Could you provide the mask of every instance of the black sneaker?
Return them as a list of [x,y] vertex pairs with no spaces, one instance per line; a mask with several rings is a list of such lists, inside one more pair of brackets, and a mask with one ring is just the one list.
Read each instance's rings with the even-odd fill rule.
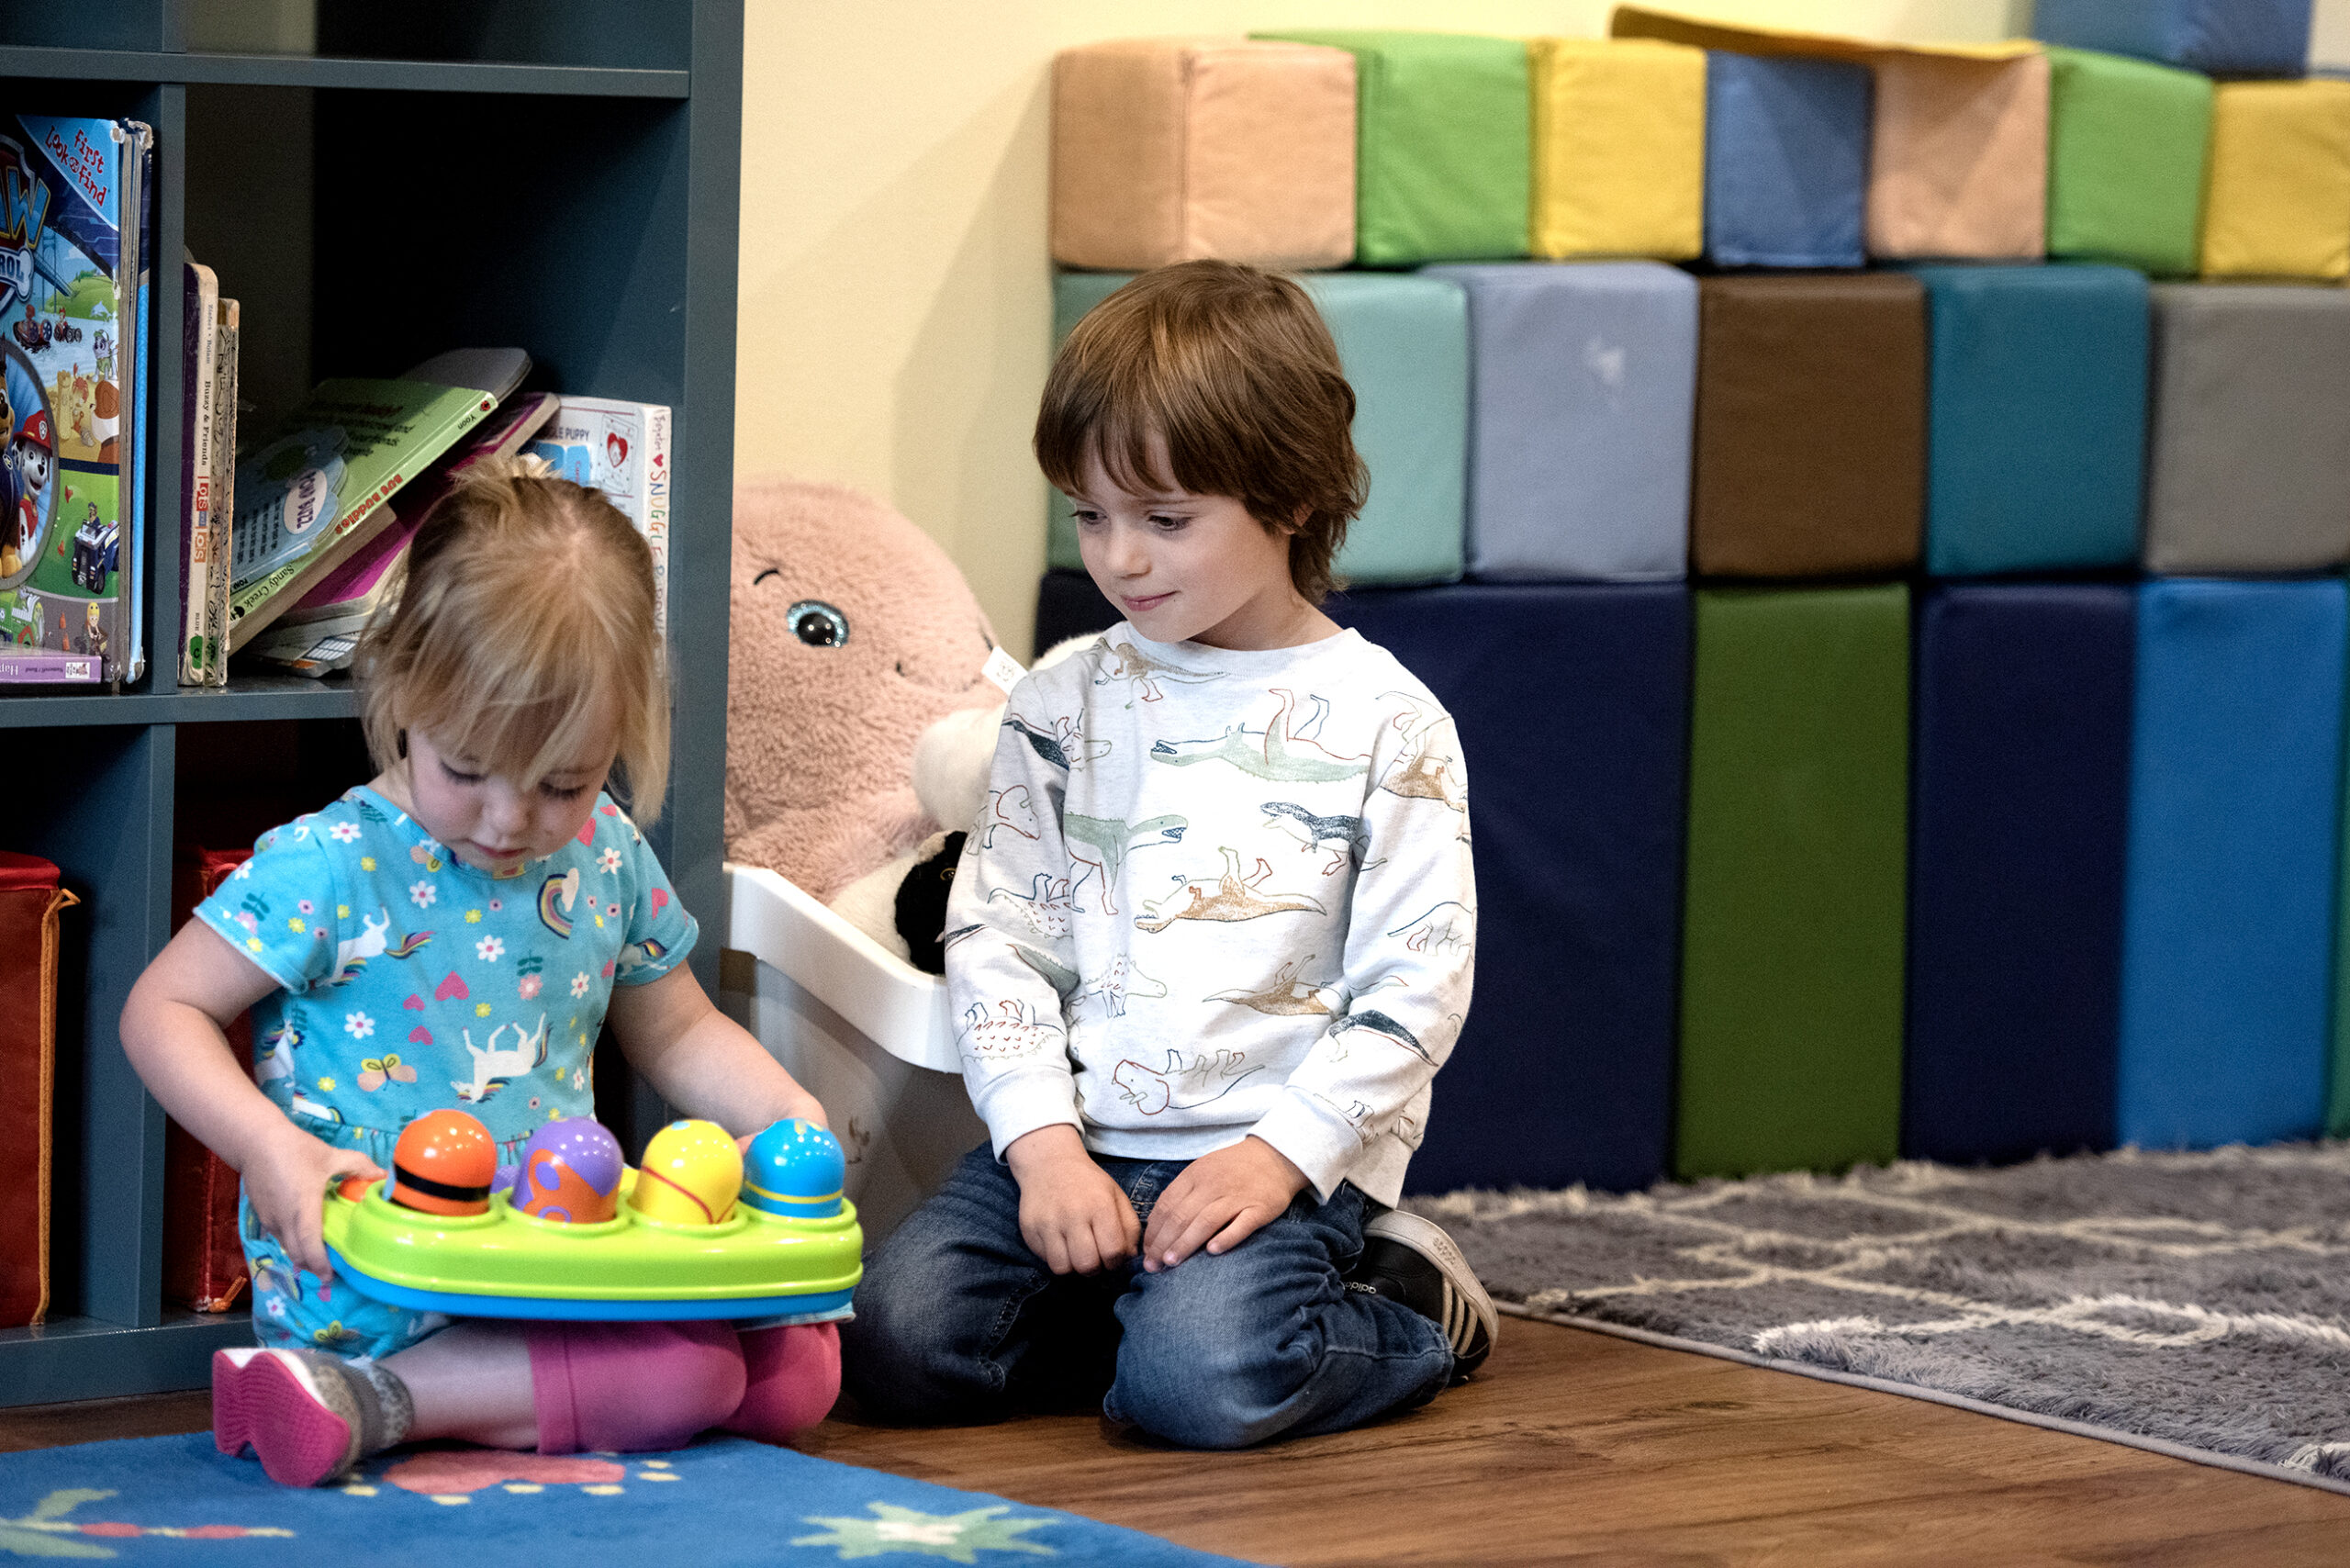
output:
[[1472,1374],[1489,1356],[1498,1331],[1498,1314],[1491,1299],[1449,1234],[1435,1223],[1406,1211],[1385,1210],[1365,1224],[1362,1257],[1348,1275],[1349,1288],[1368,1291],[1402,1304],[1440,1326],[1453,1351],[1455,1382]]

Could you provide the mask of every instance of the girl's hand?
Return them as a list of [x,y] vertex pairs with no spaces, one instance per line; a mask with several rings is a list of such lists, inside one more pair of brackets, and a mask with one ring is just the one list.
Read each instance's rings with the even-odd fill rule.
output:
[[247,1195],[263,1227],[281,1244],[292,1260],[324,1282],[333,1276],[321,1232],[325,1193],[341,1179],[352,1174],[377,1181],[386,1174],[362,1152],[328,1144],[289,1124],[285,1124],[283,1137],[275,1139],[242,1170]]
[[1136,1252],[1141,1226],[1127,1194],[1090,1158],[1075,1127],[1060,1124],[1037,1129],[1015,1140],[1005,1151],[1020,1190],[1020,1224],[1023,1239],[1054,1274],[1091,1274],[1124,1264]]
[[1230,1250],[1259,1227],[1281,1215],[1308,1182],[1303,1171],[1271,1146],[1252,1135],[1237,1144],[1195,1159],[1168,1187],[1154,1206],[1144,1250],[1144,1269],[1153,1272],[1178,1265],[1203,1246],[1212,1256]]

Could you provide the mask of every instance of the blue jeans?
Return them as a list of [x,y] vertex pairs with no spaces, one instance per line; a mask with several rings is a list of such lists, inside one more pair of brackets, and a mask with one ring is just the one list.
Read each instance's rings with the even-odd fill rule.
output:
[[[982,1144],[867,1260],[853,1321],[843,1326],[843,1378],[865,1412],[880,1419],[919,1423],[983,1421],[1028,1409],[1100,1398],[1104,1415],[1188,1447],[1230,1450],[1279,1437],[1337,1431],[1428,1400],[1448,1384],[1454,1358],[1438,1325],[1396,1302],[1344,1287],[1340,1272],[1360,1254],[1367,1199],[1348,1183],[1326,1204],[1308,1187],[1282,1215],[1221,1256],[1202,1252],[1155,1274],[1133,1263],[1091,1276],[1052,1274],[1021,1238],[1014,1176]],[[1155,1200],[1189,1163],[1096,1157],[1147,1223]]]

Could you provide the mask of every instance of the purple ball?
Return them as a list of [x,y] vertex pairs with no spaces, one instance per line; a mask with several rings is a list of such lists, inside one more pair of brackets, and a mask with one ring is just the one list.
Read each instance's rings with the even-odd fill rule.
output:
[[621,1147],[612,1134],[592,1119],[579,1118],[551,1122],[532,1136],[522,1151],[509,1201],[517,1210],[544,1220],[575,1223],[599,1223],[615,1217],[623,1163]]

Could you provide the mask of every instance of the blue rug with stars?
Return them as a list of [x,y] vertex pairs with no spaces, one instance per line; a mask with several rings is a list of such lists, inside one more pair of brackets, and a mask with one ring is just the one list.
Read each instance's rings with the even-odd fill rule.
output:
[[457,1448],[395,1451],[369,1462],[342,1484],[302,1492],[271,1484],[255,1461],[219,1456],[208,1433],[87,1444],[0,1456],[0,1558],[167,1563],[175,1568],[300,1568],[450,1562],[552,1568],[585,1562],[704,1568],[831,1563],[1118,1564],[1123,1568],[1193,1568],[1236,1562],[1059,1511],[937,1486],[728,1437],[665,1454],[543,1456]]

